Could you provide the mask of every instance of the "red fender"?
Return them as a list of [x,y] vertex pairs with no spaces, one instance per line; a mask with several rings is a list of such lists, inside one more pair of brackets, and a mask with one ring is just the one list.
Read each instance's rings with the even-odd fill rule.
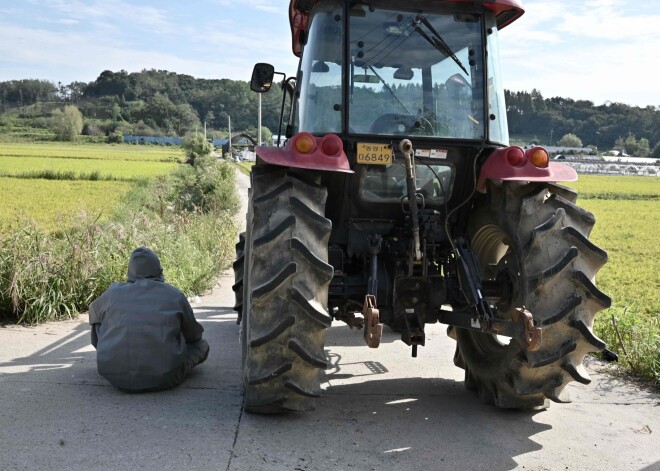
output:
[[[267,163],[280,166],[327,171],[349,173],[354,173],[350,168],[348,160],[343,148],[343,144],[340,138],[332,133],[321,137],[316,137],[306,132],[302,132],[287,141],[284,147],[273,147],[259,146],[255,148],[256,155]],[[300,152],[295,144],[297,140],[302,139],[311,139],[313,144],[309,152]]]
[[557,182],[569,182],[578,180],[578,174],[574,169],[567,165],[547,160],[544,166],[533,165],[531,157],[538,151],[547,152],[543,147],[535,147],[525,151],[517,145],[505,148],[498,148],[489,156],[480,171],[477,188],[481,193],[486,191],[485,183],[486,179],[504,181]]

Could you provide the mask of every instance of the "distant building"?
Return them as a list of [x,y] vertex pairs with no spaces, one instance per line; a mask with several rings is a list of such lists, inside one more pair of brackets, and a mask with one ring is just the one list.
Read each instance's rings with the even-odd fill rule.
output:
[[181,145],[183,139],[179,137],[153,136],[124,135],[123,138],[125,143],[150,144],[173,145]]
[[272,144],[273,146],[277,146],[278,144],[278,138],[280,139],[280,143],[279,146],[282,147],[283,147],[287,139],[286,136],[273,135],[272,138]]

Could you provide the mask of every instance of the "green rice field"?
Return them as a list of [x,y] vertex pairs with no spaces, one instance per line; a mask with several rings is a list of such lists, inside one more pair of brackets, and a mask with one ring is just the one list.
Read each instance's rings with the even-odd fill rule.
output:
[[0,143],[0,157],[30,157],[53,158],[111,160],[178,162],[183,161],[184,155],[180,147],[135,145],[91,144],[76,144],[52,142],[42,143]]
[[580,199],[599,199],[622,200],[660,200],[660,178],[653,177],[623,176],[580,175],[577,182],[565,184],[578,190]]
[[63,158],[24,156],[20,157],[0,156],[0,176],[22,176],[30,178],[39,172],[45,172],[64,173],[69,172],[76,176],[82,176],[96,173],[98,179],[133,180],[139,178],[148,178],[169,173],[179,164],[166,162],[131,160],[127,161],[112,159],[105,160],[101,159]]
[[104,219],[108,216],[131,186],[130,181],[168,174],[184,160],[184,154],[180,147],[89,144],[49,143],[0,143],[0,231],[18,227],[31,220],[44,230],[54,230],[70,224],[79,213],[86,212]]
[[634,177],[581,175],[578,181],[568,185],[578,190],[578,204],[595,214],[596,222],[590,237],[592,241],[608,252],[609,262],[598,272],[597,287],[613,298],[612,307],[598,314],[596,320],[596,333],[606,341],[611,349],[620,354],[623,367],[660,383],[660,248],[658,236],[660,229],[660,179],[653,177]]
[[122,196],[129,190],[131,183],[123,182],[64,180],[23,179],[0,177],[0,199],[3,203],[0,207],[0,230],[21,227],[29,220],[36,221],[41,228],[49,231],[70,225],[80,213],[84,212],[103,219],[117,206]]

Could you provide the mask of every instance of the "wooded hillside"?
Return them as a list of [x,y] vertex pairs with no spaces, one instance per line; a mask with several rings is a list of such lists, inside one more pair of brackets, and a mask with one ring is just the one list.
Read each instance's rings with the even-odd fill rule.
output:
[[[91,83],[76,82],[66,85],[40,80],[14,80],[0,83],[0,112],[19,112],[24,117],[49,117],[53,110],[65,104],[74,104],[81,110],[86,122],[84,133],[111,133],[115,131],[148,135],[184,135],[206,123],[209,130],[227,130],[230,115],[233,130],[256,129],[258,95],[250,91],[248,82],[225,79],[197,79],[191,76],[160,70],[145,70],[133,73],[105,70]],[[558,97],[544,98],[540,91],[534,90],[530,93],[506,91],[509,126],[511,137],[518,140],[534,140],[541,144],[554,145],[566,134],[575,134],[585,146],[592,145],[602,151],[610,149],[630,136],[637,140],[646,139],[646,148],[658,150],[660,139],[660,109],[653,106],[643,108],[617,103],[609,103],[597,106],[589,101]],[[263,124],[276,134],[281,103],[281,94],[275,86],[272,92],[263,95]]]

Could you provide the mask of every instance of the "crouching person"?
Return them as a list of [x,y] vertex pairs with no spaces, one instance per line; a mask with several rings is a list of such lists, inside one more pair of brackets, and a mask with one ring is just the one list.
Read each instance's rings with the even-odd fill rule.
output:
[[128,281],[124,283],[114,283],[89,306],[89,322],[91,326],[92,345],[96,348],[98,372],[114,386],[127,392],[142,392],[169,389],[180,384],[193,367],[206,360],[210,347],[202,337],[203,327],[196,321],[192,309],[185,296],[176,288],[164,282],[163,271],[157,255],[148,248],[141,247],[133,250],[128,267]]

